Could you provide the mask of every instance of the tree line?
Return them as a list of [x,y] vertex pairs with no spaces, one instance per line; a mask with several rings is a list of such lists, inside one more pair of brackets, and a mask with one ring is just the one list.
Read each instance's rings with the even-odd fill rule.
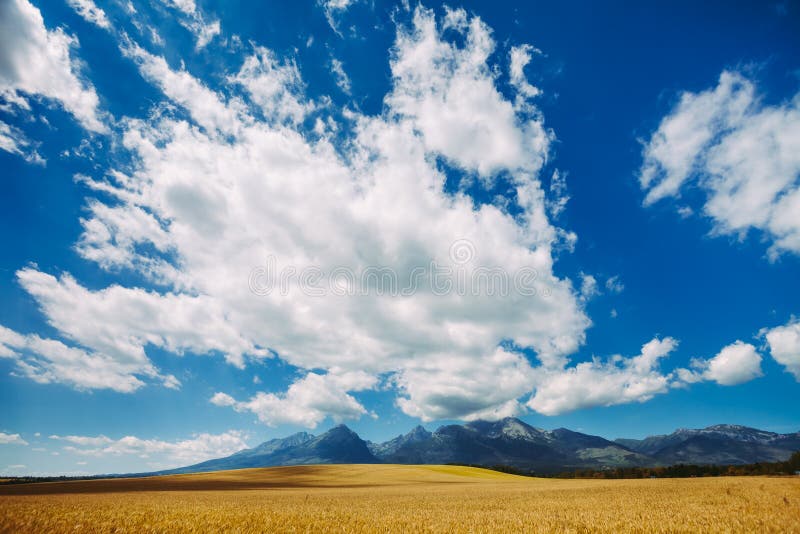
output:
[[453,464],[474,467],[480,467],[511,474],[527,476],[574,479],[630,479],[653,478],[679,478],[733,476],[794,475],[800,473],[800,450],[791,455],[788,460],[780,462],[760,462],[751,464],[735,465],[707,465],[679,464],[668,466],[646,467],[624,467],[595,469],[583,468],[555,473],[550,473],[526,470],[506,465],[499,465]]

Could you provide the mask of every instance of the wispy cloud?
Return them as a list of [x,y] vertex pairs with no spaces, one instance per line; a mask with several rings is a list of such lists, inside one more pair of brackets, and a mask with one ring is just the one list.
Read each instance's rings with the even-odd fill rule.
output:
[[29,445],[19,434],[11,434],[0,432],[0,445]]

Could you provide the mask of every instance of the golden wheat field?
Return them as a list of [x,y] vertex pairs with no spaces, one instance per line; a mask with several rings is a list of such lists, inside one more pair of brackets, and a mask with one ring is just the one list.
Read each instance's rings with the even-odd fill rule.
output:
[[0,487],[0,532],[14,532],[418,532],[800,532],[800,478],[727,477],[723,478],[622,480],[562,480],[527,478],[473,468],[449,466],[344,465],[336,466],[305,466],[240,470],[193,475],[33,484]]

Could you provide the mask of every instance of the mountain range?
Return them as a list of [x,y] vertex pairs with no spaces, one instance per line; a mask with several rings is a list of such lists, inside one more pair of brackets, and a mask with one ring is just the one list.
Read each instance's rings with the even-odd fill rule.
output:
[[508,418],[497,421],[476,421],[461,425],[445,425],[432,432],[420,426],[383,443],[366,442],[345,425],[339,425],[318,436],[302,432],[283,438],[269,440],[251,449],[246,449],[229,456],[163,472],[157,474],[201,472],[243,468],[288,465],[358,463],[435,464],[457,463],[489,466],[502,465],[533,472],[548,473],[581,468],[603,468],[689,464],[710,464],[727,465],[783,461],[800,448],[800,433],[779,434],[736,425],[716,425],[701,429],[680,429],[668,435],[651,436],[644,439],[618,439],[614,441],[566,429],[542,430],[515,418]]

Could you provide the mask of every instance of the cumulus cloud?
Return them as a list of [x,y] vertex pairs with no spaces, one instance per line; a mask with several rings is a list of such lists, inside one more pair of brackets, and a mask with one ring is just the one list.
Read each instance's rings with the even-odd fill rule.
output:
[[787,371],[793,375],[798,382],[800,382],[800,321],[793,320],[785,325],[770,329],[766,329],[761,332],[766,338],[772,358],[777,362],[785,367]]
[[[487,25],[462,10],[448,10],[438,21],[432,11],[417,7],[409,25],[400,25],[390,56],[392,86],[380,115],[367,115],[348,109],[334,110],[330,100],[310,101],[296,63],[256,46],[216,89],[124,37],[120,48],[147,80],[162,91],[165,99],[147,119],[122,119],[120,149],[130,152],[131,166],[107,170],[102,178],[76,176],[90,191],[76,252],[111,273],[131,271],[151,281],[158,290],[119,285],[90,289],[66,273],[57,277],[30,266],[16,275],[63,341],[0,329],[0,357],[16,359],[18,372],[40,382],[60,382],[82,389],[105,388],[131,393],[151,381],[178,388],[177,378],[162,375],[146,355],[149,346],[177,354],[218,354],[240,369],[252,358],[279,357],[303,373],[286,391],[260,392],[245,400],[220,391],[210,399],[213,404],[252,414],[268,426],[286,423],[315,427],[327,417],[342,421],[370,413],[352,393],[387,386],[395,389],[398,408],[422,420],[500,418],[532,409],[544,414],[645,400],[690,381],[713,380],[726,385],[761,371],[748,349],[732,345],[693,371],[661,372],[660,363],[678,344],[673,338],[653,339],[636,356],[572,363],[591,323],[582,308],[601,285],[593,276],[582,274],[577,285],[554,274],[555,249],[568,234],[550,223],[568,201],[563,175],[554,173],[546,196],[539,177],[554,138],[530,99],[539,94],[523,74],[535,50],[527,45],[510,49],[510,98],[498,89],[497,46]],[[413,292],[388,295],[374,289],[365,293],[310,292],[300,273],[361,273],[371,268],[383,268],[400,282],[415,280]],[[439,291],[430,272],[414,275],[432,263],[468,280],[480,273],[530,274],[533,292]],[[76,436],[60,437],[87,454],[147,454],[149,449],[177,455],[214,437],[203,435],[185,442]],[[476,188],[506,179],[516,194],[507,203],[479,204],[463,192],[446,189],[442,161],[467,181],[478,176]],[[676,195],[682,184],[680,161],[666,178],[644,168],[643,185],[655,188],[661,179],[679,183],[661,188]],[[171,1],[185,15],[198,12],[192,0]],[[618,277],[604,283],[609,293],[623,290]],[[668,149],[656,149],[648,161],[656,161]],[[262,292],[264,281],[281,284]],[[322,124],[310,132],[303,124]]]
[[692,362],[693,371],[683,370],[678,370],[678,374],[683,381],[689,383],[705,380],[728,386],[741,384],[762,376],[760,355],[752,344],[737,341],[725,347],[715,356],[707,360],[695,359]]
[[724,71],[716,87],[697,93],[685,92],[671,113],[665,117],[644,148],[644,161],[639,177],[642,189],[646,191],[645,206],[668,197],[677,197],[685,187],[698,186],[707,195],[701,212],[712,220],[715,233],[743,237],[752,229],[761,231],[771,242],[769,254],[773,260],[783,252],[800,253],[800,92],[789,101],[778,105],[766,105],[758,95],[754,83],[740,73]]
[[11,434],[0,432],[0,445],[29,445],[19,434]]
[[[163,60],[128,40],[122,50],[182,114],[161,105],[148,119],[123,119],[120,148],[131,152],[131,168],[109,169],[104,178],[79,177],[97,196],[88,200],[77,253],[110,272],[133,271],[157,283],[158,291],[117,285],[91,290],[66,273],[57,277],[33,267],[20,270],[18,278],[64,341],[22,338],[3,346],[20,362],[39,366],[28,375],[85,388],[100,387],[78,381],[89,373],[58,362],[114,369],[109,382],[119,391],[134,391],[149,380],[177,386],[175,378],[162,377],[146,355],[148,345],[179,354],[221,354],[236,367],[273,354],[306,373],[284,392],[265,392],[240,400],[220,391],[213,403],[254,414],[267,424],[286,422],[315,426],[327,416],[344,420],[368,413],[351,393],[387,384],[396,390],[399,409],[421,418],[496,418],[524,411],[525,396],[537,391],[529,407],[552,413],[589,405],[642,400],[661,391],[665,378],[646,354],[626,361],[572,365],[569,358],[583,344],[589,321],[578,289],[553,273],[554,249],[560,234],[547,218],[546,196],[538,177],[552,138],[535,108],[521,109],[498,90],[492,54],[496,46],[485,23],[461,10],[448,11],[442,23],[432,12],[418,8],[409,26],[401,26],[391,56],[393,87],[379,116],[344,110],[335,122],[326,106],[317,107],[304,96],[299,68],[265,49],[255,48],[220,88],[211,89],[185,69],[174,70]],[[404,295],[309,293],[297,275],[271,292],[254,291],[254,270],[271,264],[271,274],[308,271],[361,273],[369,267],[386,267],[403,282],[431,262],[469,278],[483,268],[531,275],[533,293],[438,292],[429,271],[416,280],[416,289]],[[503,174],[515,190],[513,215],[506,205],[477,204],[464,192],[447,192],[439,157],[462,173],[489,181]],[[345,141],[302,129],[307,117],[346,130]],[[47,340],[71,356],[57,358],[39,346]],[[581,393],[581,383],[602,378],[591,394]]]
[[144,439],[134,436],[126,436],[115,440],[105,436],[50,435],[50,439],[65,442],[64,450],[73,453],[92,457],[133,455],[140,457],[159,456],[165,462],[176,466],[199,462],[232,454],[248,447],[244,433],[234,430],[218,434],[199,433],[188,440],[168,441],[154,439]]
[[277,394],[260,392],[247,401],[237,401],[228,394],[218,392],[209,401],[218,406],[229,406],[240,412],[250,412],[256,415],[261,422],[271,426],[287,423],[314,428],[328,416],[337,421],[359,418],[368,411],[347,391],[358,391],[371,388],[376,384],[376,379],[368,374],[361,372],[347,372],[338,374],[334,373],[321,374],[310,373],[293,383],[284,394]]
[[79,347],[73,347],[57,340],[41,338],[37,335],[22,335],[0,325],[0,357],[15,359],[17,369],[16,373],[43,384],[52,383],[63,383],[81,390],[98,389],[109,389],[126,393],[133,392],[145,384],[139,377],[144,376],[162,380],[174,380],[174,377],[162,377],[151,363],[145,358],[122,360],[103,353],[85,350]]
[[77,39],[67,34],[61,29],[47,30],[41,12],[27,0],[9,0],[0,3],[0,99],[25,110],[29,109],[28,98],[38,96],[58,102],[88,130],[96,132],[104,132],[108,130],[98,113],[99,99],[94,87],[82,78],[78,64],[71,54],[78,44]]
[[441,354],[427,361],[420,361],[410,365],[397,376],[398,386],[404,394],[396,401],[404,413],[428,421],[443,419],[458,419],[467,420],[486,419],[493,420],[517,415],[525,410],[517,399],[530,391],[535,372],[523,355],[498,347],[490,356],[478,360],[456,354]]
[[92,291],[80,286],[69,274],[58,278],[27,267],[17,273],[19,282],[35,299],[51,325],[59,330],[64,336],[121,364],[136,366],[144,372],[150,364],[144,350],[147,345],[161,348],[177,354],[188,352],[199,354],[217,352],[224,355],[231,364],[242,367],[246,353],[261,358],[268,353],[242,337],[226,318],[219,302],[204,295],[165,294],[114,285],[98,291]]
[[671,386],[673,378],[671,373],[666,374],[660,371],[660,361],[674,350],[678,343],[675,339],[668,337],[662,339],[655,338],[643,346],[640,354],[634,357],[628,358],[617,355],[605,361],[595,358],[591,361],[579,363],[573,367],[548,373],[539,378],[535,393],[528,402],[528,406],[537,412],[547,415],[557,415],[573,410],[595,406],[609,406],[633,402],[644,402],[659,394],[667,392]]
[[399,32],[391,63],[394,87],[386,99],[394,113],[407,119],[420,131],[427,150],[441,154],[456,166],[486,176],[508,168],[519,180],[525,180],[540,169],[546,159],[552,135],[546,130],[540,115],[533,110],[529,115],[521,115],[514,109],[514,104],[503,97],[498,90],[487,60],[496,48],[489,29],[478,16],[469,19],[463,9],[449,12],[446,26],[461,33],[466,42],[463,48],[443,39],[432,12],[417,8],[412,26]]

